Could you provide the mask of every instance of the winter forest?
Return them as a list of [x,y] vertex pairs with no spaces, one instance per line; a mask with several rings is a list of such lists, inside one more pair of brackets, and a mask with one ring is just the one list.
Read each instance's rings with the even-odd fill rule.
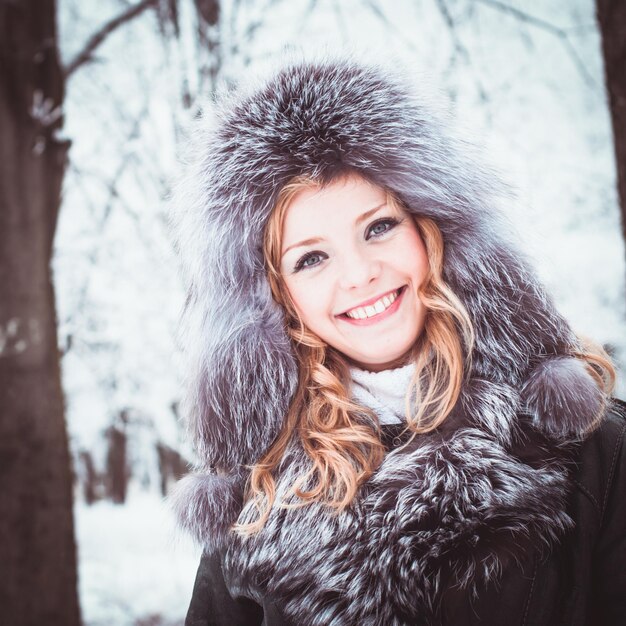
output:
[[11,0],[0,0],[0,581],[0,622],[9,626],[27,624],[171,626],[183,623],[201,550],[176,529],[165,497],[195,460],[178,411],[182,377],[177,325],[184,299],[180,262],[170,229],[168,199],[181,164],[192,121],[211,106],[212,95],[236,85],[241,76],[262,72],[290,51],[348,50],[402,60],[423,82],[425,91],[449,112],[510,189],[509,218],[561,310],[579,333],[603,344],[619,368],[616,396],[626,398],[626,72],[626,4],[605,0]]

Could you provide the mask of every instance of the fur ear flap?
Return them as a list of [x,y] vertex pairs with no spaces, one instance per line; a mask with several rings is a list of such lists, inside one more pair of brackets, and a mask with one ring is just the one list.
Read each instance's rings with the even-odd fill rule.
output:
[[235,523],[241,509],[243,500],[243,478],[237,475],[201,474],[188,474],[176,484],[168,500],[181,526],[186,530],[210,553],[220,550],[227,541],[231,526]]
[[582,437],[595,428],[601,417],[606,401],[606,396],[587,369],[583,361],[573,357],[546,358],[531,371],[521,393],[522,406],[532,416],[535,427],[558,437]]

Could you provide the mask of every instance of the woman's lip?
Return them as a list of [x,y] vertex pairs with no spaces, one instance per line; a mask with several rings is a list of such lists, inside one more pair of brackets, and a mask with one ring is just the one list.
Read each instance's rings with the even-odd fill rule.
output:
[[403,298],[404,294],[406,291],[406,285],[401,288],[401,289],[399,294],[389,308],[388,308],[379,314],[369,318],[361,319],[356,319],[348,317],[346,314],[342,314],[337,317],[343,321],[358,326],[366,326],[375,324],[385,319],[397,311]]
[[382,298],[398,291],[399,288],[396,288],[377,296],[369,299],[353,307],[351,307],[342,313],[337,316],[345,316],[347,312],[356,309],[371,305],[375,303]]

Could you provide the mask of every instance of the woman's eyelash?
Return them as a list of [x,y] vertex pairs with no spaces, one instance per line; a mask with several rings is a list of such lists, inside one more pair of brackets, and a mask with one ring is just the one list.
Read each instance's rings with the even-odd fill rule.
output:
[[308,260],[317,256],[322,256],[323,253],[316,251],[311,252],[307,253],[300,258],[297,262],[294,268],[296,272],[309,267],[312,267],[317,264],[309,265],[304,265]]
[[384,230],[375,234],[370,235],[376,237],[383,235],[391,230],[401,222],[398,219],[389,217],[390,218],[386,218],[380,219],[375,222],[368,227],[368,233],[377,226],[386,224],[389,227]]

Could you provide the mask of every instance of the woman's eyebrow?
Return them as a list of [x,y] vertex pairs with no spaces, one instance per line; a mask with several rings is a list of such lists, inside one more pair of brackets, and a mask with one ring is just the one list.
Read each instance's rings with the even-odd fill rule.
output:
[[[283,256],[289,251],[294,248],[298,247],[302,247],[322,242],[324,239],[321,237],[313,237],[299,242],[291,245],[284,250],[281,256]],[[367,211],[358,217],[355,222],[357,225],[367,219],[388,204],[385,202]]]
[[359,224],[363,221],[367,219],[374,214],[379,210],[387,205],[386,201],[381,204],[369,210],[358,217],[355,223],[358,225]]
[[324,240],[320,237],[317,237],[304,240],[292,245],[285,249],[281,256],[283,256],[292,249],[298,247],[302,247],[318,243]]

